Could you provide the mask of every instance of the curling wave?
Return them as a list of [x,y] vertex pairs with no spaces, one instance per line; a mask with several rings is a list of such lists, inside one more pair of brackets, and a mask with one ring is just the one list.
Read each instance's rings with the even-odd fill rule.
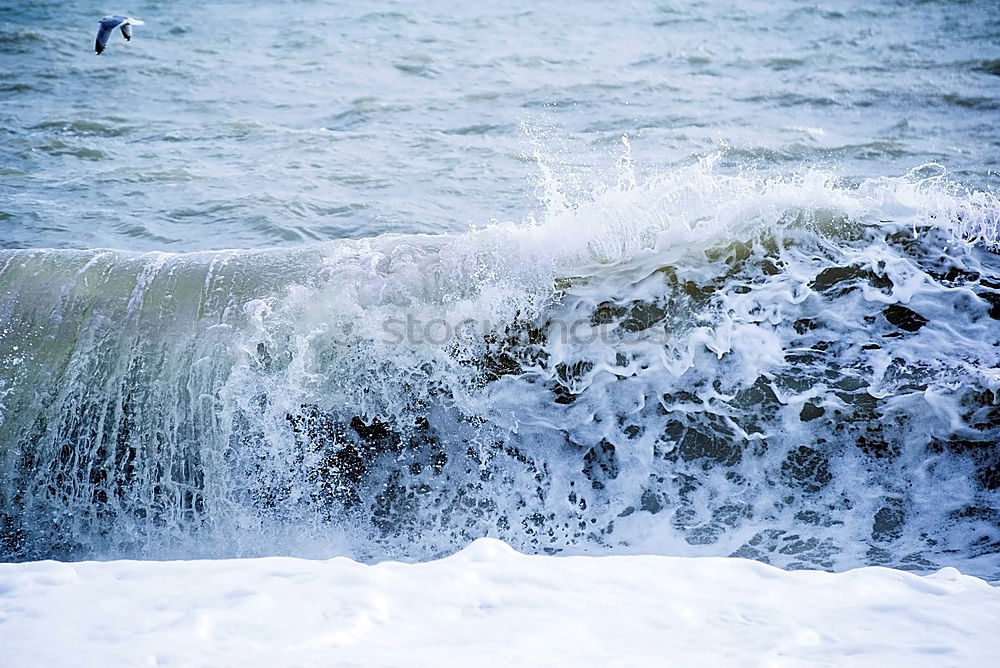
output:
[[841,568],[867,562],[922,570],[949,563],[972,573],[1000,576],[1000,204],[991,193],[963,190],[929,164],[906,175],[848,185],[819,170],[787,178],[718,174],[712,157],[678,171],[637,180],[626,156],[617,183],[574,200],[547,171],[541,214],[520,224],[495,224],[459,235],[378,237],[275,250],[242,250],[183,254],[38,250],[0,251],[0,553],[4,559],[130,555],[148,557],[285,553],[421,559],[451,551],[482,535],[499,537],[522,550],[734,554],[792,567]]

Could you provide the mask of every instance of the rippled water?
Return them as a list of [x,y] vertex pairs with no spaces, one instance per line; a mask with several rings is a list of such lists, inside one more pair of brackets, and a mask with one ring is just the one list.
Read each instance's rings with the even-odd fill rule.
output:
[[489,534],[530,552],[645,552],[746,556],[786,566],[837,569],[868,562],[924,571],[945,564],[1000,578],[1000,143],[1000,21],[991,3],[583,3],[569,8],[389,3],[357,5],[301,1],[278,3],[149,3],[127,10],[146,21],[129,44],[114,36],[103,56],[91,52],[98,16],[84,3],[15,3],[0,14],[0,558],[138,556],[150,558],[282,554],[420,559],[442,554]]
[[175,250],[285,245],[382,233],[458,231],[496,219],[520,220],[536,207],[538,172],[531,157],[536,147],[588,185],[609,169],[622,134],[633,137],[634,158],[642,170],[665,170],[723,147],[723,169],[793,170],[802,165],[829,167],[848,179],[898,174],[927,161],[942,163],[959,182],[972,187],[996,186],[1000,143],[995,129],[1000,108],[1000,21],[993,2],[586,2],[565,6],[519,1],[490,5],[441,2],[144,2],[128,10],[147,21],[128,45],[117,34],[108,52],[97,58],[91,49],[99,12],[91,3],[10,1],[0,6],[0,244],[6,247],[98,247]]

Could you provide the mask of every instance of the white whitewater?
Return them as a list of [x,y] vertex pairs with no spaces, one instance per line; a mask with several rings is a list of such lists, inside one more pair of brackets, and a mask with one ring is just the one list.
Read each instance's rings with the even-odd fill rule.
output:
[[787,572],[748,560],[638,556],[550,558],[520,555],[498,541],[484,539],[445,559],[421,564],[385,563],[370,567],[345,559],[318,561],[283,558],[189,562],[111,562],[0,564],[0,637],[4,637],[4,665],[13,668],[43,665],[322,666],[486,665],[887,666],[990,666],[999,648],[995,632],[1000,620],[1000,590],[949,568],[924,577],[877,567],[834,574],[809,571]]
[[1000,479],[995,458],[1000,269],[996,254],[998,206],[995,196],[952,185],[935,166],[850,187],[817,170],[785,178],[718,175],[712,160],[638,180],[626,155],[619,180],[585,198],[568,197],[551,169],[545,209],[523,224],[497,224],[458,235],[396,235],[283,250],[225,251],[180,255],[90,251],[15,251],[0,255],[1,313],[21,327],[5,329],[1,408],[4,449],[0,491],[5,517],[4,548],[10,556],[248,556],[273,553],[428,559],[490,534],[530,552],[630,552],[748,556],[791,567],[841,568],[874,563],[924,570],[952,564],[988,577],[1000,573],[995,517]]

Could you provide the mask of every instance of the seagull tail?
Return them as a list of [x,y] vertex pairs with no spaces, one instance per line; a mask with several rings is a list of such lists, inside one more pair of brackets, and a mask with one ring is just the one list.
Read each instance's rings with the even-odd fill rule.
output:
[[130,17],[129,22],[133,25],[145,25],[144,21],[139,19],[131,18]]

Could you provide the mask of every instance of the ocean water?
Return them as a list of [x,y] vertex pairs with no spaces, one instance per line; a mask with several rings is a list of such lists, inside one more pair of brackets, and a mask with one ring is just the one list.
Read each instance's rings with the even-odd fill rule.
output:
[[98,14],[86,2],[13,2],[0,9],[0,559],[292,555],[426,560],[491,535],[529,552],[739,555],[789,567],[840,569],[870,563],[924,571],[944,565],[1000,578],[1000,20],[992,2],[667,2],[543,4],[271,2],[145,2],[119,10],[146,20],[128,43],[116,35],[99,58],[92,52]]

